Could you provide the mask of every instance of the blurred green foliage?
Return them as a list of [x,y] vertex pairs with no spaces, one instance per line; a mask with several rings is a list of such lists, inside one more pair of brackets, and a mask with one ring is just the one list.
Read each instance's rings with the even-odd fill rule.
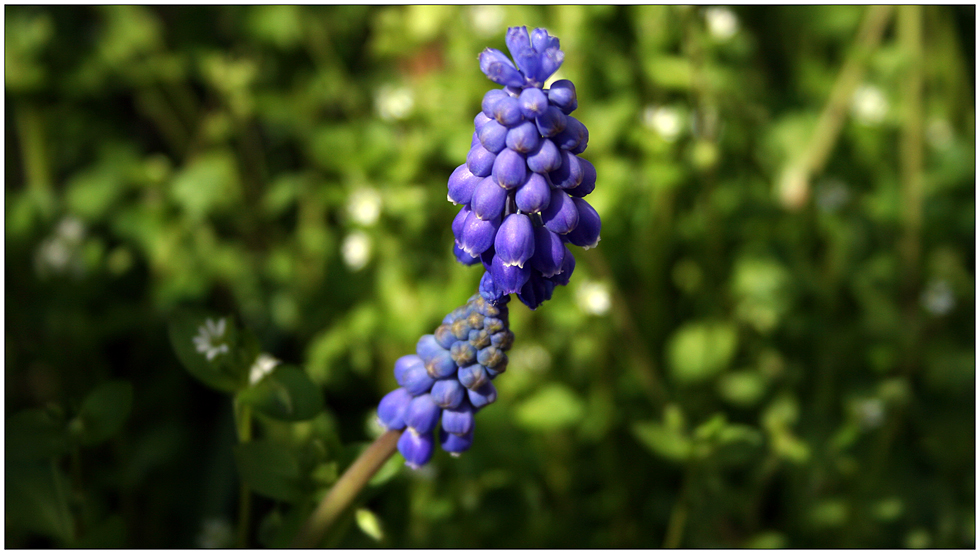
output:
[[[491,85],[478,71],[476,56],[486,46],[502,48],[507,25],[544,26],[561,39],[566,61],[557,76],[575,81],[599,181],[591,201],[604,220],[601,246],[581,253],[572,283],[534,313],[516,304],[510,317],[517,338],[496,405],[480,413],[474,449],[457,460],[438,452],[430,466],[412,473],[393,457],[327,540],[346,547],[973,547],[975,543],[975,95],[974,8],[823,6],[713,8],[650,6],[219,6],[13,6],[5,8],[6,165],[6,546],[143,547],[229,546],[235,541],[240,479],[255,495],[244,532],[248,545],[285,546],[323,493],[379,429],[372,423],[375,404],[393,386],[392,363],[474,291],[481,273],[453,261],[446,179],[465,157],[481,97]],[[193,341],[206,315],[179,322],[185,307],[227,322],[233,354],[206,360]]]

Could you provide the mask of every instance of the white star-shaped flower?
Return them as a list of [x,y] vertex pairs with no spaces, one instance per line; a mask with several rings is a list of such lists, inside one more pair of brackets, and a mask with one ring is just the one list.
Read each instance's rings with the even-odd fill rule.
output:
[[228,344],[223,342],[226,326],[226,322],[223,317],[216,322],[208,317],[204,325],[199,327],[199,334],[192,339],[198,352],[204,354],[208,361],[212,361],[218,354],[228,353],[229,349]]

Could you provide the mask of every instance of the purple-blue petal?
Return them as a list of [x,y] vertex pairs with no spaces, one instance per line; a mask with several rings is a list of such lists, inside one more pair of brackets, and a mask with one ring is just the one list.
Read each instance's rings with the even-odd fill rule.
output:
[[394,375],[397,382],[401,384],[404,377],[404,373],[413,366],[423,367],[424,363],[419,356],[413,354],[400,357],[394,364]]
[[554,81],[550,87],[547,94],[549,102],[562,110],[564,114],[569,114],[577,108],[577,94],[573,83],[566,79]]
[[584,175],[581,165],[577,156],[567,151],[562,151],[561,154],[562,163],[561,167],[556,170],[549,173],[549,177],[552,184],[556,187],[562,189],[572,189],[578,186],[582,182]]
[[536,150],[532,151],[527,158],[527,165],[533,172],[545,174],[555,170],[561,167],[562,159],[560,151],[550,139],[543,139]]
[[545,277],[552,277],[561,271],[564,255],[567,249],[562,241],[560,236],[556,234],[544,227],[536,227],[534,231],[535,245],[535,252],[530,261],[532,268],[538,271]]
[[416,397],[429,391],[434,382],[433,378],[429,376],[425,367],[420,363],[417,365],[411,365],[403,372],[400,379],[396,379],[399,385],[404,388],[411,394]]
[[526,118],[531,119],[535,118],[545,113],[549,104],[547,97],[541,89],[534,87],[529,87],[522,91],[518,99],[522,113]]
[[516,60],[520,53],[531,48],[531,43],[528,31],[525,26],[508,28],[505,37],[505,43],[512,57]]
[[466,252],[472,256],[478,256],[492,246],[497,229],[500,223],[500,219],[485,220],[481,219],[474,213],[470,213],[464,222],[460,247]]
[[567,117],[559,108],[549,105],[544,114],[536,118],[535,121],[540,134],[545,137],[551,137],[559,133],[566,127],[567,121]]
[[575,267],[575,259],[570,250],[568,250],[566,245],[565,249],[565,253],[563,258],[561,271],[550,279],[557,285],[564,286],[568,284]]
[[438,424],[442,409],[437,406],[429,394],[423,394],[413,398],[408,404],[403,416],[405,424],[419,433],[428,433],[434,430]]
[[581,198],[572,198],[579,212],[579,222],[575,229],[566,235],[566,237],[570,243],[587,249],[595,247],[598,243],[600,239],[601,221],[600,217],[593,207]]
[[505,148],[496,158],[492,170],[492,175],[501,186],[509,190],[520,186],[526,180],[527,164],[525,157],[521,154],[509,148]]
[[[463,435],[473,432],[475,425],[474,410],[472,405],[467,401],[463,401],[457,408],[444,410],[442,416],[442,428],[449,433],[459,435]],[[489,382],[488,378],[485,382]]]
[[536,125],[530,121],[525,121],[508,130],[506,134],[505,141],[506,147],[517,152],[526,153],[536,150],[539,144],[542,139],[538,132]]
[[466,393],[465,389],[455,376],[449,378],[440,380],[435,382],[431,390],[430,394],[436,405],[444,409],[453,409],[459,406],[466,397]]
[[472,432],[462,436],[446,432],[444,429],[440,433],[440,443],[443,450],[449,453],[453,456],[457,456],[463,452],[467,451],[472,445],[474,433]]
[[523,117],[518,100],[510,95],[506,95],[494,102],[492,117],[500,124],[509,128],[523,121]]
[[481,144],[471,148],[467,155],[466,165],[472,174],[479,177],[485,177],[491,173],[496,155],[484,148]]
[[500,186],[492,175],[483,179],[475,189],[472,200],[472,209],[476,216],[484,220],[493,220],[501,217],[504,209],[507,197],[507,190]]
[[408,391],[403,388],[398,388],[385,395],[379,403],[377,411],[378,418],[382,425],[391,430],[400,430],[405,428],[404,413],[409,403],[412,399],[412,395]]
[[502,294],[509,294],[518,292],[526,282],[530,275],[531,269],[528,264],[523,267],[515,265],[505,265],[502,261],[499,256],[495,256],[491,266],[491,272],[495,286],[500,290]]
[[548,208],[542,212],[542,220],[545,226],[550,230],[561,235],[564,235],[573,230],[578,223],[578,211],[571,199],[562,189],[553,189]]
[[583,173],[583,178],[581,183],[576,187],[567,191],[567,194],[578,197],[584,197],[594,191],[597,177],[595,168],[591,162],[582,158],[577,158]]
[[519,210],[526,213],[532,213],[539,212],[546,208],[550,200],[551,190],[544,177],[540,173],[532,172],[527,180],[517,191],[515,195],[515,202]]
[[476,390],[467,389],[467,396],[470,402],[475,409],[479,409],[496,401],[497,397],[497,391],[492,382],[488,382],[480,388]]
[[432,433],[418,433],[412,429],[407,429],[401,436],[398,441],[398,449],[405,459],[408,466],[414,469],[417,469],[428,462],[432,457],[434,450],[434,442]]
[[509,130],[495,120],[490,120],[482,126],[477,133],[482,146],[492,153],[498,153],[506,147],[506,141]]
[[438,343],[434,335],[430,334],[425,334],[417,341],[416,352],[419,357],[425,363],[427,363],[437,355],[447,350]]
[[455,243],[453,246],[453,252],[455,257],[458,262],[462,264],[467,266],[474,265],[480,262],[480,258],[472,256],[464,251]]
[[535,245],[533,226],[530,219],[527,215],[514,213],[506,216],[497,232],[494,244],[495,253],[504,265],[516,265],[522,267],[529,258],[534,255]]
[[442,350],[425,363],[425,368],[428,375],[434,379],[442,379],[450,376],[454,374],[457,366],[452,357],[450,351]]
[[489,377],[481,364],[471,364],[471,365],[459,368],[457,372],[457,379],[462,385],[468,389],[474,389],[478,388],[488,381]]
[[448,180],[448,199],[455,204],[470,204],[474,190],[481,179],[473,174],[469,169],[466,164],[462,164],[455,169]]

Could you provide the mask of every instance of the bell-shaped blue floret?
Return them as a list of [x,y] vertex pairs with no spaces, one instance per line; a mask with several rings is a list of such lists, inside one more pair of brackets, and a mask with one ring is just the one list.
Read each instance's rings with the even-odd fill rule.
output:
[[560,236],[544,227],[537,227],[534,229],[535,247],[535,252],[530,261],[532,268],[538,271],[544,277],[548,278],[560,273],[565,253],[567,250]]
[[555,284],[550,280],[543,277],[538,273],[534,273],[518,294],[518,299],[532,310],[534,310],[544,302],[551,298]]
[[500,302],[505,295],[495,284],[489,270],[486,270],[481,280],[479,286],[479,293],[483,299],[491,305]]
[[450,324],[451,323],[445,322],[435,329],[433,335],[440,346],[448,350],[457,340],[452,334]]
[[423,335],[417,342],[416,349],[417,355],[422,359],[423,363],[426,363],[442,352],[448,351],[437,342],[434,335],[430,334]]
[[493,111],[492,117],[500,124],[509,128],[522,122],[524,118],[520,108],[520,104],[517,99],[509,95],[505,95],[494,102],[492,107]]
[[459,368],[457,372],[457,378],[462,385],[468,389],[474,389],[478,388],[488,381],[489,377],[482,366],[478,364],[473,364]]
[[577,197],[584,197],[594,191],[596,183],[596,171],[594,166],[589,161],[582,158],[577,158],[583,174],[582,182],[576,187],[566,191],[569,195]]
[[494,220],[500,218],[504,210],[507,197],[507,190],[500,186],[492,175],[483,179],[475,189],[472,200],[471,207],[476,216],[484,220]]
[[554,106],[549,106],[543,115],[536,117],[535,122],[541,135],[545,137],[551,137],[559,133],[564,130],[567,124],[566,116],[561,110]]
[[500,219],[484,220],[480,219],[475,213],[470,213],[464,222],[460,246],[464,251],[472,256],[478,256],[492,246],[495,235],[500,223]]
[[535,118],[544,114],[549,104],[548,99],[544,92],[540,89],[535,87],[524,88],[518,99],[522,113],[526,118],[531,119]]
[[519,210],[525,213],[536,213],[541,211],[546,208],[550,200],[551,190],[544,177],[538,173],[532,172],[525,183],[518,189],[515,195],[515,202]]
[[425,362],[424,366],[427,373],[432,379],[440,379],[445,378],[453,374],[456,370],[456,364],[453,359],[451,352],[446,350],[441,350],[434,356]]
[[584,200],[580,198],[572,198],[579,212],[579,222],[575,229],[566,235],[566,237],[570,243],[587,249],[597,246],[600,239],[601,221],[599,216],[595,209]]
[[442,409],[437,406],[429,394],[423,394],[413,398],[408,404],[403,416],[406,425],[419,433],[427,433],[433,431],[438,423],[441,415]]
[[[509,96],[503,89],[492,89],[485,93],[481,103],[482,114],[488,119],[494,118],[494,104],[501,99]],[[474,127],[479,129],[479,124]],[[479,114],[475,117],[479,118]]]
[[515,213],[507,216],[504,220],[497,232],[494,245],[496,255],[504,265],[516,265],[521,267],[534,255],[535,245],[533,226],[528,215]]
[[416,355],[407,355],[399,358],[394,365],[394,375],[397,382],[401,383],[405,372],[413,366],[424,367],[424,362]]
[[466,397],[466,392],[464,387],[455,376],[437,381],[433,385],[430,394],[435,404],[444,409],[453,409],[459,406]]
[[531,33],[531,43],[533,48],[539,52],[543,52],[549,48],[560,48],[560,43],[558,38],[550,35],[546,29],[542,28],[536,28]]
[[502,125],[495,120],[488,120],[477,132],[481,144],[484,148],[493,153],[498,153],[506,147],[506,138],[509,132],[508,128]]
[[471,148],[467,155],[466,165],[472,174],[479,177],[485,177],[491,173],[496,155],[485,148],[481,144]]
[[409,403],[412,399],[412,395],[408,391],[403,388],[397,388],[383,397],[379,404],[377,411],[378,418],[382,425],[391,430],[400,430],[405,428],[404,413]]
[[495,159],[492,169],[492,174],[498,184],[506,189],[513,189],[523,184],[526,178],[527,168],[526,158],[521,154],[509,148],[505,148]]
[[538,132],[535,124],[530,121],[525,121],[508,130],[505,140],[506,147],[517,152],[525,154],[537,149],[539,144],[542,139]]
[[492,382],[488,382],[477,390],[467,389],[467,397],[475,409],[479,409],[496,401],[497,397],[497,391]]
[[448,181],[448,191],[447,198],[455,204],[469,204],[476,186],[482,179],[474,175],[468,168],[466,164],[462,164],[455,169]]
[[480,263],[480,258],[471,256],[460,248],[457,244],[454,244],[453,247],[454,256],[456,257],[457,261],[465,265],[472,265]]
[[507,56],[498,50],[490,48],[487,48],[480,54],[479,59],[480,69],[491,81],[504,86],[520,87],[524,85],[525,79],[519,70],[515,68]]
[[399,452],[404,456],[407,465],[413,469],[417,469],[426,464],[432,457],[434,450],[434,442],[432,433],[419,433],[409,427],[400,437],[397,444]]
[[530,276],[531,269],[530,266],[505,265],[502,261],[499,256],[495,256],[492,263],[491,270],[491,274],[495,285],[504,295],[518,292]]
[[551,172],[561,167],[562,159],[560,151],[550,139],[542,139],[537,149],[528,154],[527,161],[528,167],[534,172],[544,174]]
[[396,375],[396,380],[400,386],[404,388],[413,396],[417,396],[425,393],[429,391],[434,382],[433,378],[429,376],[425,366],[421,362],[419,358],[419,363],[410,365],[401,373],[400,379]]
[[549,102],[559,108],[567,115],[577,108],[577,97],[575,88],[573,83],[566,79],[554,81],[548,91],[547,95]]
[[567,285],[574,270],[575,266],[575,258],[569,249],[568,251],[567,246],[564,254],[561,271],[550,279],[557,285],[562,286]]
[[571,199],[563,190],[557,189],[553,189],[548,208],[542,212],[542,220],[544,224],[549,230],[562,235],[572,231],[578,223],[578,211]]
[[[587,145],[588,139],[588,132],[585,126],[578,120],[571,116],[566,116],[566,125],[564,130],[554,136],[552,139],[559,148],[570,151],[574,153],[579,153],[585,149],[584,145]],[[580,145],[583,147],[579,150]]]
[[458,457],[462,453],[466,451],[472,446],[474,433],[472,431],[465,435],[456,435],[442,430],[440,433],[440,442],[442,449],[454,457]]
[[578,186],[583,180],[584,174],[578,157],[566,151],[561,151],[562,164],[560,168],[548,174],[552,184],[556,187],[562,189],[572,189]]
[[469,206],[464,205],[457,214],[452,222],[451,227],[454,236],[455,242],[458,246],[461,244],[463,234],[464,226],[466,219],[471,213]]
[[529,34],[526,26],[515,27],[508,28],[505,37],[505,43],[512,57],[516,60],[521,53],[532,48]]
[[457,408],[444,410],[442,416],[442,428],[447,432],[459,435],[464,435],[472,432],[475,427],[474,411],[473,407],[468,401],[464,400]]

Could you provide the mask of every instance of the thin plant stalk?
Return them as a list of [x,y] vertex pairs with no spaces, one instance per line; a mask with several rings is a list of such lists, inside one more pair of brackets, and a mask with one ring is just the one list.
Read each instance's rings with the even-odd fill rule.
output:
[[[237,544],[238,548],[247,548],[248,544],[251,494],[247,484],[243,480],[241,484],[240,493]],[[252,432],[252,426],[251,407],[246,405],[237,405],[236,414],[238,436],[240,444],[245,444],[251,440]]]
[[403,431],[390,430],[374,441],[354,462],[337,481],[305,523],[292,542],[291,548],[314,548],[319,545],[328,529],[354,500],[368,482],[394,453],[397,447],[397,442]]

